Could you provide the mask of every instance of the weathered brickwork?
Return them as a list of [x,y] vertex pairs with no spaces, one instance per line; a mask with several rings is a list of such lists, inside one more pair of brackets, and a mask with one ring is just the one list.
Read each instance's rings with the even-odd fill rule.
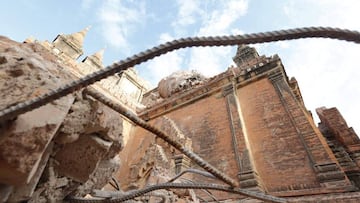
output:
[[[321,127],[334,134],[338,137],[340,143],[351,143],[342,146],[354,165],[358,153],[351,154],[350,151],[358,152],[358,143],[354,141],[353,130],[344,125],[337,126],[338,120],[329,116],[320,117],[324,124],[320,125],[320,131],[315,125],[312,116],[305,107],[296,79],[289,80],[279,58],[275,56],[271,57],[260,56],[252,50],[242,46],[237,52],[247,57],[243,59],[235,56],[238,67],[233,67],[213,78],[204,80],[200,85],[188,88],[162,99],[154,88],[145,100],[155,101],[145,104],[149,108],[140,112],[140,116],[159,127],[167,124],[158,120],[165,116],[172,120],[185,136],[192,141],[191,149],[217,168],[239,181],[241,188],[263,191],[272,195],[286,197],[294,201],[316,202],[318,201],[331,202],[331,198],[325,198],[330,194],[338,202],[354,202],[359,193],[349,193],[357,190],[359,174],[345,169],[328,137],[324,133]],[[151,143],[157,140],[142,129],[136,128],[131,139],[134,148],[139,152],[136,156],[141,157]],[[218,200],[236,201],[239,197],[221,193],[213,193]],[[203,177],[192,175],[192,181],[212,183],[216,181]],[[212,201],[211,197],[205,195],[197,191],[196,195],[207,201]],[[126,148],[120,154],[129,157],[129,152],[136,152]],[[130,166],[125,162],[122,170]],[[156,169],[156,161],[152,167]],[[194,164],[191,168],[198,168]]]
[[353,128],[347,126],[347,123],[338,110],[339,109],[333,108],[327,109],[324,107],[320,108],[319,107],[316,111],[321,121],[320,125],[324,128],[326,128],[326,133],[324,130],[324,133],[332,135],[337,140],[343,145],[349,148],[349,149],[353,147],[353,148],[360,147],[360,142],[359,138],[355,132]]
[[360,186],[360,161],[359,157],[360,153],[360,142],[359,138],[355,132],[352,128],[347,126],[346,122],[340,113],[336,108],[328,108],[323,107],[316,109],[317,114],[318,114],[321,121],[319,124],[319,128],[326,140],[329,146],[333,152],[341,167],[345,172],[351,181],[358,187]]
[[193,104],[174,111],[167,115],[170,118],[176,122],[188,137],[192,139],[193,143],[192,147],[196,153],[203,157],[212,157],[207,160],[221,170],[226,171],[230,176],[235,177],[237,176],[237,168],[234,155],[231,144],[231,134],[229,126],[230,125],[228,117],[224,112],[226,112],[225,98],[219,93],[211,96],[205,99],[200,100]]
[[[192,147],[194,152],[195,152],[222,171],[224,171],[233,178],[237,178],[239,171],[232,146],[232,139],[230,129],[230,124],[228,116],[226,113],[226,102],[225,98],[222,94],[222,92],[219,92],[210,96],[186,106],[178,110],[173,111],[165,116],[171,119],[178,127],[184,135],[192,140]],[[155,140],[154,136],[137,127],[128,144],[132,149],[125,147],[121,154],[120,152],[122,160],[131,160],[131,163],[123,163],[124,166],[130,166],[142,157],[144,151],[151,142],[159,143],[161,141]],[[206,181],[209,179],[199,176],[193,176],[192,180],[196,182],[201,181]],[[163,118],[159,117],[150,122],[160,127],[165,123],[158,122]],[[122,167],[118,174],[124,174],[124,171],[129,170]],[[228,195],[222,194],[223,198],[228,197]],[[199,168],[196,166],[190,166],[194,168]],[[240,141],[241,137],[237,135]],[[245,150],[240,148],[239,151]],[[219,195],[217,197],[222,198]],[[175,171],[174,167],[172,170]]]
[[315,126],[312,120],[307,112],[303,107],[303,105],[299,104],[291,93],[289,86],[285,82],[284,80],[277,80],[272,79],[274,86],[277,90],[282,101],[283,105],[286,110],[288,115],[292,121],[292,125],[296,128],[296,131],[310,159],[311,163],[315,170],[317,174],[317,178],[322,185],[322,187],[331,188],[337,188],[344,187],[345,190],[352,190],[352,186],[350,185],[348,180],[344,173],[340,169],[335,157],[331,151],[325,140],[323,136]]
[[[294,189],[305,189],[303,187],[313,188],[314,187],[319,187],[315,175],[304,147],[299,139],[297,134],[274,88],[270,81],[266,78],[248,85],[237,90],[241,106],[241,111],[246,129],[246,135],[252,160],[260,176],[267,191],[287,190],[287,186],[294,186]],[[287,181],[278,181],[280,179]]]

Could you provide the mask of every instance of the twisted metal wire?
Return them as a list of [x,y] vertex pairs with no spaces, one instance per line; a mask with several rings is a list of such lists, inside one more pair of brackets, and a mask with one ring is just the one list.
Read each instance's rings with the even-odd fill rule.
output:
[[[91,196],[95,197],[92,199],[103,200],[109,198],[115,198],[122,197],[122,196],[130,194],[129,192],[113,191],[96,190],[92,190],[91,195]],[[156,192],[150,192],[143,195],[141,196],[148,196],[148,197],[152,196],[161,197],[163,201],[167,199],[167,195]]]
[[97,91],[90,87],[85,89],[83,93],[87,94],[98,100],[126,117],[133,122],[139,126],[147,130],[171,145],[178,150],[184,154],[200,166],[213,175],[231,186],[235,187],[239,184],[237,182],[204,160],[199,156],[186,148],[179,142],[169,136],[164,132],[157,128],[149,124],[145,121],[121,105],[113,102]]
[[[202,191],[207,195],[213,199],[216,203],[219,203],[219,200],[207,189],[201,189],[201,191]],[[185,178],[181,177],[180,179],[184,181],[186,181],[190,183],[196,183],[195,181]],[[200,199],[200,197],[198,196],[196,197]],[[207,201],[203,199],[203,201],[207,202]]]
[[304,28],[300,28],[251,34],[210,37],[201,37],[183,38],[165,43],[134,55],[126,59],[113,64],[105,68],[74,81],[71,83],[58,88],[47,93],[41,96],[18,104],[4,109],[0,111],[0,122],[12,119],[21,114],[32,110],[87,86],[116,73],[166,53],[174,50],[188,47],[211,46],[223,46],[243,44],[249,44],[269,42],[305,38],[313,38],[317,37],[322,38],[328,38],[360,43],[360,33],[356,31],[352,31],[344,29],[324,27],[308,27]]
[[173,183],[164,183],[160,184],[149,186],[143,189],[137,190],[125,195],[115,199],[111,199],[97,200],[93,199],[77,198],[73,197],[67,200],[73,203],[100,203],[98,202],[107,203],[116,203],[121,202],[135,198],[143,195],[149,192],[162,189],[205,189],[222,191],[241,195],[257,199],[269,202],[282,203],[286,203],[287,201],[286,199],[263,194],[257,192],[240,189],[232,188],[228,186],[221,185],[215,184],[205,184]]
[[187,169],[183,171],[182,171],[178,174],[169,180],[168,182],[173,182],[177,179],[179,178],[186,173],[193,173],[197,174],[210,178],[215,178],[212,174],[201,170],[190,168],[191,169]]

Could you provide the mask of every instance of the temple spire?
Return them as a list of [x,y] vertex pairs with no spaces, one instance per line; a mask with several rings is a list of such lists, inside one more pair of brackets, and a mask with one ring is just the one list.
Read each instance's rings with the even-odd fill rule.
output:
[[83,53],[83,45],[84,39],[86,35],[90,28],[90,26],[89,26],[78,32],[70,34],[61,34],[57,36],[53,43],[56,49],[60,51],[73,59],[78,59]]
[[233,58],[233,60],[237,66],[241,68],[241,67],[249,65],[248,64],[248,63],[257,58],[259,58],[259,55],[255,48],[247,46],[248,45],[242,45],[242,44],[238,46],[236,55]]
[[97,59],[98,61],[102,63],[103,59],[103,55],[104,55],[105,48],[100,49],[98,52],[97,52],[93,54],[93,57]]
[[89,26],[80,31],[72,34],[68,35],[74,42],[82,48],[83,46],[84,39],[88,31],[90,30],[91,26]]
[[93,67],[96,67],[98,69],[103,68],[103,57],[105,49],[106,48],[103,48],[93,54],[89,56],[85,57],[85,58],[82,62],[87,64]]

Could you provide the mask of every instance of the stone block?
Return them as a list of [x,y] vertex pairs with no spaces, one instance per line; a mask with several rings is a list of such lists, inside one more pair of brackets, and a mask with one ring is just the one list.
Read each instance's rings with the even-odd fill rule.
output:
[[18,187],[15,187],[9,198],[9,202],[17,202],[24,201],[30,199],[35,190],[36,187],[45,168],[47,164],[50,155],[53,149],[53,145],[51,142],[43,154],[40,161],[39,166],[36,172],[29,182]]
[[55,168],[59,174],[69,177],[77,181],[82,183],[86,182],[97,167],[102,158],[104,157],[110,148],[112,143],[104,140],[96,136],[92,135],[81,135],[76,141],[65,145],[56,153],[55,158],[56,162],[55,164]]
[[[78,187],[76,191],[76,195],[79,196],[83,196],[92,192],[93,189],[97,189],[100,190],[110,182],[112,181],[113,173],[118,170],[118,169],[120,165],[120,160],[118,156],[117,156],[112,159],[108,160],[101,160],[98,165],[95,171],[91,174],[89,179],[83,184]],[[113,189],[113,187],[110,188]]]
[[0,182],[12,185],[20,185],[29,183],[32,178],[38,169],[42,157],[44,152],[60,126],[68,111],[72,103],[74,98],[70,95],[47,105],[21,115],[14,121],[6,132],[2,135],[0,143]]
[[8,198],[10,195],[13,189],[13,186],[2,184],[0,184],[0,203],[7,202]]
[[[65,117],[73,101],[73,96],[68,96],[21,115],[14,119],[0,124],[0,183],[12,185],[19,185],[28,183],[36,172],[38,168],[42,155]],[[55,56],[46,51],[42,46],[31,43],[19,43],[0,36],[0,109],[5,109],[16,104],[33,99],[50,91],[74,79],[58,62]]]
[[71,108],[70,112],[67,116],[60,131],[59,135],[56,140],[57,143],[64,144],[68,143],[73,142],[82,134],[95,134],[105,140],[116,142],[122,146],[123,138],[122,134],[123,132],[123,121],[119,113],[116,112],[110,108],[100,103],[100,102],[89,99],[79,99],[79,100],[75,102]]

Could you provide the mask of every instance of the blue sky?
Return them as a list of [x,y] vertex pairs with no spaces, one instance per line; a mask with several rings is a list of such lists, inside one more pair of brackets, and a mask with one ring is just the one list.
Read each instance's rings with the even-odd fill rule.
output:
[[[307,26],[327,26],[345,28],[360,31],[360,1],[354,0],[231,0],[224,1],[206,0],[147,0],[81,0],[65,0],[61,1],[49,0],[1,0],[0,17],[2,21],[0,28],[0,34],[8,37],[17,41],[22,41],[31,35],[39,40],[47,40],[51,41],[60,33],[68,34],[79,31],[86,27],[92,25],[84,43],[84,55],[90,55],[105,47],[104,64],[107,65],[164,42],[181,37],[237,34],[259,32]],[[360,67],[358,61],[360,50],[360,45],[338,41],[322,39],[310,39],[254,45],[261,54],[272,55],[277,53],[281,58],[289,76],[295,76],[299,82],[307,108],[315,114],[314,109],[321,106],[331,107],[336,105],[351,126],[360,133],[360,123],[358,117],[360,110]],[[177,70],[186,69],[195,69],[207,76],[215,75],[227,69],[232,63],[231,59],[235,52],[235,47],[199,48],[185,49],[167,54],[143,64],[137,67],[138,73],[154,85],[162,78]]]

